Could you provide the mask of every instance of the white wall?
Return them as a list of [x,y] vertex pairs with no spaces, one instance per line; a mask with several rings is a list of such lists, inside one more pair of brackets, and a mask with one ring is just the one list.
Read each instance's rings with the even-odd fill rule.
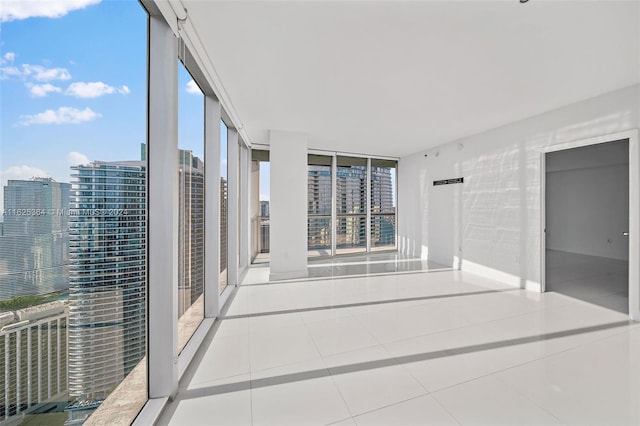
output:
[[307,277],[307,136],[301,133],[270,130],[270,279],[274,280]]
[[568,252],[626,260],[628,257],[629,239],[621,234],[629,229],[629,186],[628,141],[601,144],[563,151],[547,153],[546,178],[546,248]]
[[[524,287],[539,288],[541,267],[540,242],[541,205],[540,180],[541,153],[545,146],[613,133],[640,127],[640,84],[630,87],[577,103],[477,135],[442,145],[401,159],[399,164],[398,191],[399,200],[398,245],[401,252],[435,260],[449,260],[450,264],[458,257],[461,269],[487,275]],[[464,176],[465,182],[457,185],[433,187],[432,180]]]

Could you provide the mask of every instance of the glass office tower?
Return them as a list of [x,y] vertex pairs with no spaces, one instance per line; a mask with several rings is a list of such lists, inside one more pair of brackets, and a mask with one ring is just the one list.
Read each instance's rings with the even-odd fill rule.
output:
[[96,407],[139,362],[145,354],[146,278],[146,178],[145,161],[124,161],[120,162],[97,162],[73,167],[70,212],[70,297],[69,340],[69,394],[78,401],[68,408],[73,419],[75,412]]

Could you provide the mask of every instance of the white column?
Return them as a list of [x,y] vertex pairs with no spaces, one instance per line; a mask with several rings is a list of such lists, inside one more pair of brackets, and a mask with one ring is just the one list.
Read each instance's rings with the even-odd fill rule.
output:
[[228,128],[227,168],[228,174],[228,217],[227,221],[228,227],[228,255],[227,276],[229,285],[238,285],[238,272],[239,258],[238,254],[239,244],[239,225],[238,221],[239,215],[238,207],[239,193],[239,154],[238,134],[237,130],[232,128]]
[[147,192],[148,207],[147,242],[147,273],[148,375],[149,398],[174,397],[178,390],[177,343],[178,220],[178,167],[177,104],[177,41],[171,30],[162,17],[149,16],[149,74],[148,101]]
[[220,267],[220,166],[221,145],[220,134],[221,105],[218,100],[210,96],[205,96],[205,230],[205,252],[204,317],[209,318],[214,318],[218,316],[220,311],[220,297],[219,293]]
[[304,277],[308,275],[307,266],[307,136],[301,133],[270,130],[270,137],[270,280],[286,279]]
[[331,180],[332,178],[331,189],[332,193],[331,198],[331,232],[332,236],[331,253],[332,257],[336,255],[337,239],[337,156],[335,153],[332,158],[332,171]]
[[239,190],[240,196],[240,244],[239,251],[240,257],[239,262],[241,271],[247,268],[249,264],[250,254],[250,184],[250,156],[249,149],[243,144],[240,151],[240,186]]
[[367,158],[366,167],[367,168],[366,173],[366,224],[365,228],[366,232],[366,251],[369,252],[371,251],[371,194],[371,158]]

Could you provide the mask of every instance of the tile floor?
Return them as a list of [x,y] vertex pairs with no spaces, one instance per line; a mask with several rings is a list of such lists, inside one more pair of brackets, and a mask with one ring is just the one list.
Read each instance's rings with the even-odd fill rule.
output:
[[611,259],[599,257],[582,255],[552,250],[547,250],[547,279],[546,283],[547,289],[582,300],[592,302],[623,313],[628,313],[628,262],[624,260]]
[[[592,284],[588,301],[557,292],[540,294],[511,287],[467,273],[449,270],[427,270],[387,275],[380,274],[268,283],[261,267],[251,269],[227,311],[182,382],[178,397],[167,409],[159,424],[184,425],[511,425],[587,425],[640,424],[640,323],[629,322],[626,314],[601,304]],[[588,268],[593,259],[571,259],[575,268]],[[581,276],[569,276],[568,281],[590,280]]]

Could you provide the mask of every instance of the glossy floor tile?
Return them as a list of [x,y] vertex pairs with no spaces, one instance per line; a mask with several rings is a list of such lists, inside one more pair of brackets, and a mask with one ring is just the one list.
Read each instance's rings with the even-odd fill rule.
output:
[[[417,273],[425,271],[450,270],[451,268],[435,262],[391,252],[379,252],[381,253],[358,254],[349,254],[333,257],[311,257],[308,261],[308,280],[336,277],[351,277],[411,273]],[[262,284],[268,281],[269,271],[268,257],[261,253],[255,260],[243,282],[244,285]],[[297,281],[295,280],[286,280],[282,282]]]
[[547,250],[546,259],[547,268],[546,281],[547,290],[552,291],[578,299],[586,301],[614,310],[624,313],[628,313],[628,262],[624,260],[603,258],[551,250]]
[[561,253],[548,259],[553,292],[535,293],[461,271],[430,269],[380,275],[372,266],[388,262],[393,257],[382,255],[332,259],[329,266],[310,261],[310,269],[358,268],[360,274],[275,282],[268,282],[268,268],[260,266],[251,269],[193,365],[187,371],[176,400],[170,404],[159,423],[177,425],[239,424],[244,425],[517,425],[581,425],[640,424],[640,324],[629,321],[620,301],[625,295],[625,266],[619,262]]

